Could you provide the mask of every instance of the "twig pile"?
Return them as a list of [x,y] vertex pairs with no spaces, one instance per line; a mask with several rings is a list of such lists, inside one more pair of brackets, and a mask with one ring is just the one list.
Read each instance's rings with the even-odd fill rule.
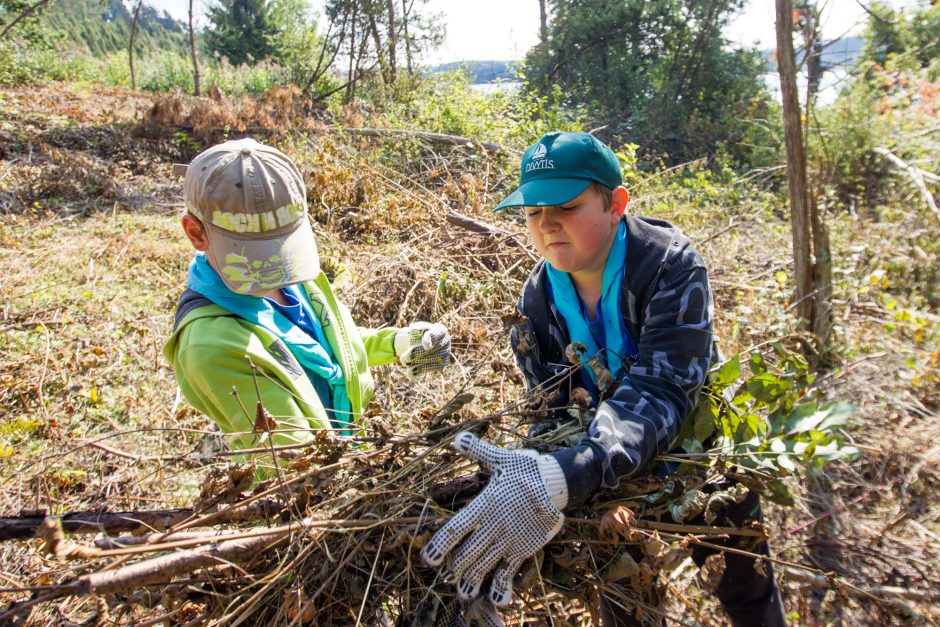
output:
[[[111,620],[168,620],[206,624],[296,624],[341,625],[390,619],[400,624],[438,624],[457,611],[453,587],[419,562],[418,552],[453,511],[463,505],[485,485],[486,475],[477,473],[446,447],[452,435],[463,428],[483,432],[526,409],[520,403],[494,415],[409,436],[378,431],[366,449],[322,435],[313,447],[275,451],[280,463],[278,478],[263,482],[246,492],[256,471],[254,462],[211,471],[192,510],[163,519],[172,526],[136,535],[102,535],[92,544],[66,539],[60,518],[46,517],[40,530],[46,554],[81,565],[56,573],[58,583],[36,589],[32,600],[10,604],[0,620],[21,616],[43,602],[70,596],[93,598],[98,622],[105,611]],[[723,506],[747,495],[745,486],[706,495],[703,476],[691,475],[623,483],[617,491],[603,495],[603,510],[589,504],[571,515],[563,533],[522,570],[516,584],[527,617],[587,617],[596,612],[598,589],[615,601],[661,615],[658,572],[676,569],[689,554],[689,544],[731,534],[766,538],[762,527],[741,529],[681,524],[703,513],[707,524],[715,521]],[[701,572],[705,587],[716,585],[724,565],[713,560]],[[439,413],[447,423],[465,397]],[[574,423],[553,438],[570,438],[579,427]],[[90,531],[94,526],[79,527],[75,516],[69,523],[72,531]],[[128,528],[113,515],[107,518],[113,528]],[[153,607],[143,617],[135,606]],[[546,441],[531,441],[537,447],[547,446]]]

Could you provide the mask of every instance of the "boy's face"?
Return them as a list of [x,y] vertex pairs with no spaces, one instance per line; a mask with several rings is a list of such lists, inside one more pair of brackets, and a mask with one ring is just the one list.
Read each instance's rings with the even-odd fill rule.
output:
[[583,193],[563,205],[547,207],[525,207],[526,222],[533,243],[538,251],[555,269],[575,275],[598,272],[602,275],[608,253],[617,227],[623,215],[627,200],[627,192],[622,186],[614,189],[612,206],[606,210],[604,198],[590,185]]

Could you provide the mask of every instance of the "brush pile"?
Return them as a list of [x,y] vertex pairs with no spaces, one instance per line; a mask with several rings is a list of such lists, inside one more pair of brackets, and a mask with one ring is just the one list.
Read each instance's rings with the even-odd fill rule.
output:
[[[61,518],[43,518],[38,533],[44,540],[43,550],[59,562],[49,576],[60,582],[36,591],[32,600],[11,604],[2,616],[23,618],[37,603],[75,596],[94,599],[85,623],[163,620],[181,624],[293,624],[342,625],[390,621],[400,625],[449,624],[458,616],[471,617],[477,608],[457,607],[453,587],[420,563],[419,552],[435,530],[484,486],[487,478],[446,447],[454,433],[468,428],[498,442],[501,428],[527,412],[525,404],[516,404],[497,414],[452,424],[464,396],[430,418],[428,432],[398,436],[378,422],[365,445],[323,436],[312,447],[272,451],[280,460],[277,477],[252,486],[256,462],[219,467],[207,474],[201,494],[191,508],[156,518],[148,511],[106,516],[90,513],[65,519],[68,531],[86,532],[109,528],[92,542],[66,539]],[[599,589],[610,599],[662,617],[662,588],[672,585],[658,574],[672,572],[689,557],[690,545],[730,534],[752,536],[756,543],[767,536],[761,525],[741,529],[719,526],[723,507],[748,495],[744,484],[718,491],[720,483],[695,473],[630,481],[570,514],[565,529],[522,571],[514,584],[522,599],[505,616],[524,614],[525,619],[566,617],[571,623],[596,614]],[[582,427],[576,421],[529,445],[544,449],[552,442],[577,436]],[[716,586],[724,569],[720,560],[711,560],[699,573],[701,586]],[[115,529],[134,529],[134,534],[122,535]]]

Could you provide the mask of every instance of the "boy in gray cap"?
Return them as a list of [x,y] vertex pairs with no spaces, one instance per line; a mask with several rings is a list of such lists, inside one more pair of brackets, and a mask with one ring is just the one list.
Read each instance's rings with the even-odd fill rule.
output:
[[[453,447],[494,474],[484,491],[439,530],[421,552],[430,566],[446,565],[457,585],[459,599],[466,601],[478,596],[485,579],[492,577],[487,599],[499,607],[511,602],[513,578],[523,561],[533,555],[562,529],[565,508],[575,507],[600,489],[616,487],[620,479],[650,471],[655,456],[668,451],[693,407],[718,352],[712,328],[712,300],[706,267],[687,237],[667,221],[625,214],[629,194],[623,186],[620,163],[610,148],[589,134],[552,132],[528,148],[522,159],[519,187],[496,208],[523,206],[531,240],[543,257],[526,282],[517,307],[523,321],[511,331],[512,346],[530,392],[556,390],[549,419],[530,433],[545,432],[567,418],[571,390],[579,387],[597,413],[578,445],[547,454],[493,446],[466,432],[455,436]],[[755,559],[725,551],[726,570],[716,591],[734,626],[785,626],[783,607],[769,562],[755,569]],[[720,523],[740,525],[761,515],[756,493],[726,510]],[[601,625],[640,624],[633,612],[601,598]],[[581,368],[572,374],[566,349],[574,341],[584,346]],[[693,558],[700,566],[715,551],[694,547]],[[596,371],[586,364],[596,357],[604,367]],[[768,555],[766,542],[751,550]],[[486,621],[496,625],[495,612]]]
[[[189,269],[187,287],[179,299],[173,330],[163,353],[173,366],[184,397],[198,410],[211,418],[226,436],[231,449],[252,449],[260,446],[297,444],[311,441],[318,430],[353,434],[375,389],[369,368],[399,361],[412,376],[443,369],[450,361],[450,335],[442,325],[419,322],[405,328],[364,329],[355,325],[346,307],[339,302],[321,269],[314,235],[307,217],[306,192],[302,176],[292,161],[279,150],[248,139],[221,143],[199,154],[187,168],[184,184],[186,212],[182,219],[183,230],[196,251]],[[272,425],[256,425],[256,404],[260,400],[276,423],[269,442],[263,435]]]

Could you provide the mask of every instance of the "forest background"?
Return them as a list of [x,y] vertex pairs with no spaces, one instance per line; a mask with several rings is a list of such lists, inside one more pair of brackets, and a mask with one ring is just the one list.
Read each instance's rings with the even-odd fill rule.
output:
[[[830,242],[811,259],[814,268],[830,267],[831,289],[813,291],[832,325],[823,338],[801,312],[789,200],[783,111],[761,78],[774,59],[728,42],[722,29],[742,8],[735,0],[540,0],[539,42],[508,73],[518,87],[483,92],[471,86],[480,66],[431,73],[420,61],[446,34],[422,1],[327,0],[317,18],[303,0],[221,0],[208,11],[206,27],[195,29],[145,5],[93,0],[0,0],[0,256],[9,270],[0,281],[0,408],[0,515],[191,504],[207,468],[173,456],[205,446],[208,424],[179,398],[171,371],[160,355],[189,258],[176,224],[180,187],[170,168],[220,140],[251,135],[280,146],[304,167],[311,212],[328,273],[363,325],[395,324],[413,318],[445,321],[454,333],[459,365],[442,380],[421,385],[382,368],[379,400],[394,431],[422,429],[458,390],[475,394],[460,417],[491,415],[523,396],[500,317],[510,310],[533,259],[519,214],[493,216],[489,210],[512,185],[519,153],[548,129],[590,130],[613,146],[623,165],[633,212],[673,220],[696,241],[712,269],[725,385],[749,377],[737,390],[742,412],[693,416],[683,437],[690,453],[715,430],[729,438],[736,463],[770,473],[772,549],[798,569],[781,571],[790,619],[797,624],[937,622],[940,510],[936,502],[940,395],[940,285],[937,194],[940,177],[940,5],[923,3],[900,10],[869,4],[864,46],[830,103],[816,97],[827,66],[816,4],[792,6],[808,186],[804,196]],[[3,601],[21,600],[25,590],[59,580],[39,545],[2,545]],[[673,576],[704,623],[722,618],[685,564]],[[101,615],[90,600],[64,610],[44,609],[33,620]],[[525,429],[503,423],[498,436],[510,440]]]

